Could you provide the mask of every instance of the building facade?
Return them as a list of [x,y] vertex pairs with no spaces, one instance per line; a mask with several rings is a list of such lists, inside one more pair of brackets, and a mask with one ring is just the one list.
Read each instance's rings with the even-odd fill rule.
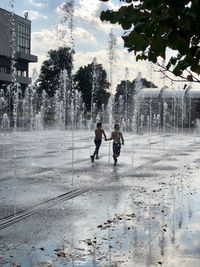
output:
[[138,93],[138,103],[139,109],[138,113],[140,117],[139,119],[139,123],[145,126],[149,125],[152,127],[159,126],[167,128],[172,128],[174,129],[180,127],[193,127],[200,123],[200,89],[194,89],[189,86],[185,89],[181,89],[169,88],[165,86],[161,88],[145,88],[141,89]]
[[31,54],[31,21],[26,18],[17,15],[0,8],[0,88],[2,88],[13,82],[13,81],[19,83],[24,89],[31,82],[31,78],[29,76],[29,63],[33,62],[37,62],[37,56]]

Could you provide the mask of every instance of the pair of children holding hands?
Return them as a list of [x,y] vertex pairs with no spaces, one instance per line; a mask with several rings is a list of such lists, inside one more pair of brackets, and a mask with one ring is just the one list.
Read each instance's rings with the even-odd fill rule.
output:
[[98,158],[99,160],[98,152],[99,154],[99,149],[101,145],[102,141],[102,136],[104,136],[105,140],[106,141],[113,140],[113,152],[114,166],[118,165],[117,164],[117,158],[119,157],[121,148],[121,144],[124,145],[124,139],[122,134],[120,131],[120,127],[118,123],[115,123],[114,127],[114,131],[111,133],[111,137],[107,139],[106,135],[103,129],[101,128],[102,126],[101,122],[99,122],[97,123],[97,127],[95,130],[95,137],[94,142],[96,147],[95,148],[93,155],[90,156],[92,162],[94,162],[95,156],[97,160]]

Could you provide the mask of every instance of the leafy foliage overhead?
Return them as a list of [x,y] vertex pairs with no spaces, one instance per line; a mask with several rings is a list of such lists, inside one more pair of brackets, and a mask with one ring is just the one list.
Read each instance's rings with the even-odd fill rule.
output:
[[[117,11],[109,10],[101,12],[101,20],[109,21],[114,24],[119,23],[124,31],[123,39],[124,41],[124,46],[130,51],[134,51],[137,60],[148,60],[157,64],[159,56],[160,57],[166,60],[166,69],[172,72],[177,76],[181,76],[186,69],[188,72],[187,77],[188,81],[193,79],[191,72],[193,72],[199,75],[200,73],[200,1],[196,0],[191,1],[187,0],[120,0],[124,3]],[[166,56],[166,49],[168,48],[174,50],[174,55],[168,58]],[[108,0],[100,0],[105,2]]]

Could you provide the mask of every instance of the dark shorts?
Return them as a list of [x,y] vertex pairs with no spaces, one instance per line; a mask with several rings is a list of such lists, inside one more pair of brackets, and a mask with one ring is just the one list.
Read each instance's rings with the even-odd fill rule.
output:
[[121,145],[120,143],[114,142],[113,143],[113,154],[118,157],[120,155]]
[[100,139],[94,139],[94,143],[95,143],[97,151],[100,147],[102,142],[102,140]]

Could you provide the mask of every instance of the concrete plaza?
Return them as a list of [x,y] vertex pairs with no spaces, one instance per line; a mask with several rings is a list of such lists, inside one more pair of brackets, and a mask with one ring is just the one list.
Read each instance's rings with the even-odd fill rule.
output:
[[27,267],[38,266],[51,267],[72,266],[93,267],[114,266],[141,267],[148,266],[191,267],[200,266],[200,178],[200,138],[198,132],[190,133],[179,132],[173,133],[145,133],[141,135],[130,133],[124,133],[125,144],[122,148],[118,166],[113,166],[112,151],[112,142],[103,141],[100,151],[100,159],[91,164],[90,155],[94,151],[93,137],[93,131],[71,131],[47,130],[45,131],[6,133],[0,133],[0,266],[5,267],[16,266]]

